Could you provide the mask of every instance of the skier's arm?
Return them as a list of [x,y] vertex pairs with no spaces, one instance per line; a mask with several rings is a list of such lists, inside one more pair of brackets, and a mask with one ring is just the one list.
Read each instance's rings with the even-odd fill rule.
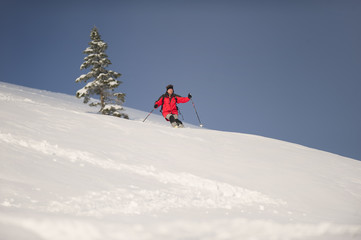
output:
[[187,97],[177,97],[177,102],[180,103],[185,103],[189,101],[191,99]]
[[154,108],[157,108],[163,104],[162,99],[161,97],[160,99],[157,99],[159,100],[155,102]]

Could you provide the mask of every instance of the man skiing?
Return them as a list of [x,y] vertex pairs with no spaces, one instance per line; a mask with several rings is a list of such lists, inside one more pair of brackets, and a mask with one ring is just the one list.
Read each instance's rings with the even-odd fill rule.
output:
[[173,84],[172,86],[171,84],[166,87],[167,90],[165,94],[161,95],[157,101],[155,103],[154,108],[159,108],[157,107],[162,106],[161,111],[166,120],[170,122],[173,127],[184,127],[182,122],[178,119],[178,108],[176,104],[179,103],[185,103],[189,101],[192,97],[190,93],[189,92],[188,97],[182,97],[178,95],[174,94]]

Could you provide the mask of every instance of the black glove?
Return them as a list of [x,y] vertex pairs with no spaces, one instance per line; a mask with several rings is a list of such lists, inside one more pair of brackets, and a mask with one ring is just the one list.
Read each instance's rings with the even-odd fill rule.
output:
[[154,108],[158,108],[158,105],[156,104],[155,103]]
[[189,92],[188,97],[190,100],[192,97],[192,96]]

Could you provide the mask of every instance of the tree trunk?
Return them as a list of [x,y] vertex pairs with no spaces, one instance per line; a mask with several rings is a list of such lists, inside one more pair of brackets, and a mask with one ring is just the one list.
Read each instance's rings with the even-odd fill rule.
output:
[[101,90],[100,94],[101,108],[102,110],[105,106],[105,98],[103,90]]

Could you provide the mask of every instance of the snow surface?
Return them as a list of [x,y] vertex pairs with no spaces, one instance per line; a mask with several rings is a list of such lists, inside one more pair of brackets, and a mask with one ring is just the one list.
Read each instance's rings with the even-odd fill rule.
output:
[[51,240],[140,239],[208,239],[361,239],[361,162],[348,158],[298,145],[254,135],[217,131],[186,125],[185,129],[174,129],[158,114],[153,113],[143,124],[142,120],[148,113],[128,108],[124,111],[130,116],[131,120],[96,114],[97,110],[84,104],[73,96],[32,89],[0,82],[0,165],[0,239],[47,239]]

